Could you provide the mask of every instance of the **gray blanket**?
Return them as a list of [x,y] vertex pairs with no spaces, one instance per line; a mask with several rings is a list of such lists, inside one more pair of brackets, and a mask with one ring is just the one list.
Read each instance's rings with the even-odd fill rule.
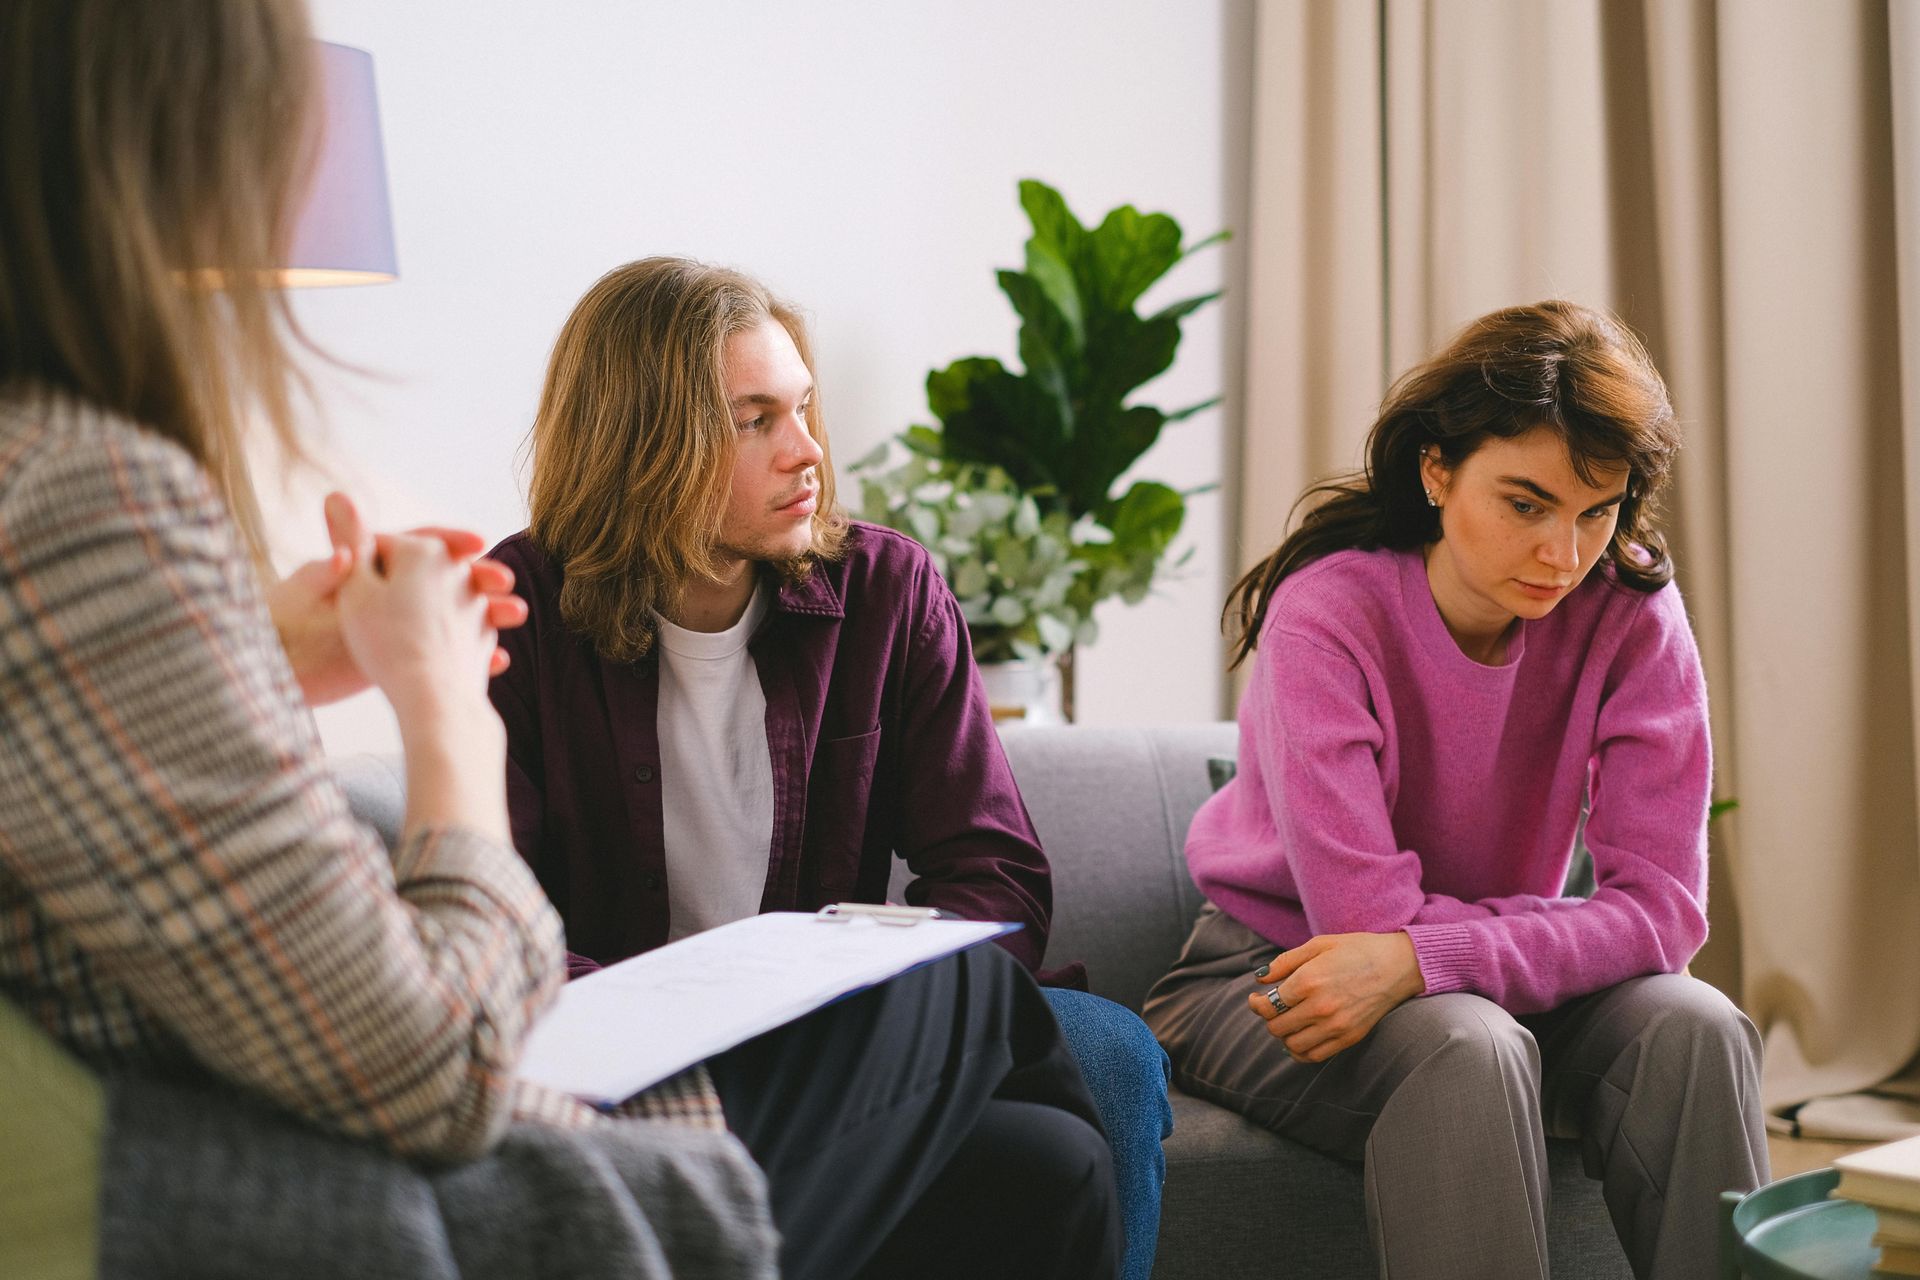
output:
[[446,1168],[423,1168],[326,1134],[220,1089],[122,1076],[111,1081],[100,1221],[100,1280],[260,1280],[455,1280],[561,1280],[774,1277],[777,1245],[761,1174],[739,1142],[726,1135],[637,1121],[582,1134],[517,1125],[488,1159]]

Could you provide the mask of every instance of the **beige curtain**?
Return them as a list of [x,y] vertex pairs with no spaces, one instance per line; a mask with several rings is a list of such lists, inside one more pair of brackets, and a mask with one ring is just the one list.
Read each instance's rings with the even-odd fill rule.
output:
[[1669,381],[1688,436],[1667,521],[1712,692],[1718,792],[1740,806],[1715,824],[1710,940],[1694,971],[1734,994],[1764,1030],[1770,1107],[1826,1098],[1799,1110],[1808,1130],[1878,1136],[1920,1119],[1898,1080],[1920,1050],[1920,806],[1916,785],[1916,636],[1920,634],[1920,14],[1905,0],[1380,0],[1263,0],[1257,11],[1240,561],[1249,565],[1281,538],[1292,498],[1313,478],[1352,467],[1385,382],[1480,312],[1555,295],[1613,307],[1644,335]]

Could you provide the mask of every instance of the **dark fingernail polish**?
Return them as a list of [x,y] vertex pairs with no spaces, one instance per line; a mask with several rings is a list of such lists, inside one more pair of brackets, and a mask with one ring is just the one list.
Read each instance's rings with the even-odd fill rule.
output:
[[1268,977],[1270,966],[1270,964],[1263,964],[1260,968],[1256,970],[1254,975],[1257,979],[1264,980]]

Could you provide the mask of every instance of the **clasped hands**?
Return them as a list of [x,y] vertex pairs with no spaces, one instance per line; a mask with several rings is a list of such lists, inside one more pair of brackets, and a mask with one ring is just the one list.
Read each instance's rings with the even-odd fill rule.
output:
[[[1321,1063],[1362,1040],[1389,1011],[1426,990],[1410,936],[1404,933],[1352,933],[1319,935],[1281,953],[1253,976],[1260,987],[1247,997],[1250,1010],[1266,1021],[1266,1030],[1283,1044],[1290,1056],[1301,1062]],[[1275,1007],[1267,992],[1277,988],[1284,1010]]]
[[376,534],[367,529],[352,501],[337,491],[327,496],[323,509],[333,551],[327,558],[303,564],[265,590],[268,608],[297,680],[311,706],[338,701],[378,683],[392,698],[420,667],[448,663],[455,677],[484,683],[507,668],[508,655],[494,643],[496,631],[521,625],[527,618],[526,603],[512,593],[512,570],[480,554],[486,543],[476,532],[427,526],[399,534]]

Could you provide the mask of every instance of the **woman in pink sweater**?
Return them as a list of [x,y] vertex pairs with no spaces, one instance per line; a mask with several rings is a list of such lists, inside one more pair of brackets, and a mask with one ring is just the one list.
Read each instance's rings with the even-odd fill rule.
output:
[[[1392,387],[1370,435],[1365,472],[1316,488],[1301,527],[1237,585],[1228,609],[1239,629],[1237,660],[1256,655],[1240,712],[1240,772],[1195,817],[1186,848],[1192,874],[1209,899],[1178,962],[1149,997],[1145,1016],[1172,1056],[1179,1085],[1321,1151],[1365,1165],[1368,1223],[1383,1276],[1546,1277],[1546,1135],[1579,1136],[1637,1277],[1679,1280],[1713,1274],[1718,1191],[1754,1187],[1767,1178],[1754,1027],[1723,995],[1683,972],[1706,935],[1706,831],[1711,771],[1704,678],[1653,509],[1679,439],[1665,386],[1639,343],[1610,316],[1562,301],[1486,315]],[[1562,893],[1585,803],[1596,889],[1584,899]]]

